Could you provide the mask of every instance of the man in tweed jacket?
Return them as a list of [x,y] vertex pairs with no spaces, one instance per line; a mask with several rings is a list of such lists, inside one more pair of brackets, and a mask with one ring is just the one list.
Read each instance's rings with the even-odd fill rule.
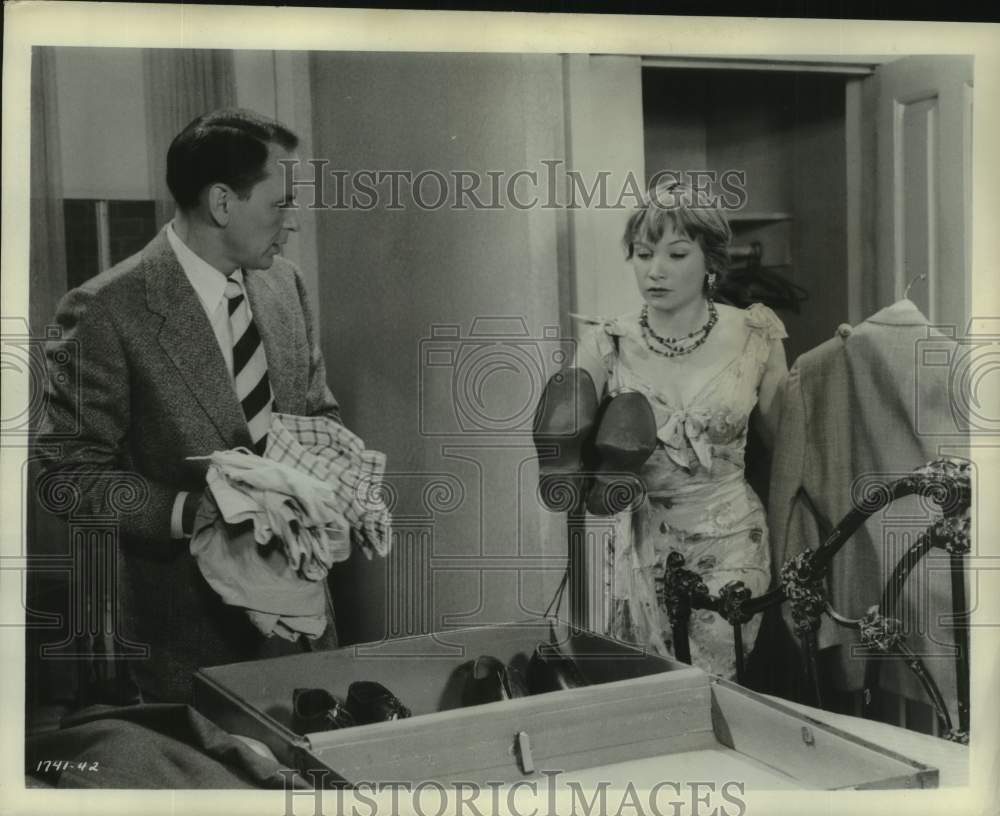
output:
[[[50,379],[46,432],[60,439],[61,453],[48,467],[47,479],[57,472],[76,485],[85,513],[116,513],[118,519],[117,574],[119,637],[145,648],[147,657],[127,661],[144,700],[187,701],[193,672],[198,667],[297,651],[308,646],[262,638],[240,610],[224,606],[202,577],[188,549],[191,524],[204,489],[205,463],[186,458],[252,444],[248,423],[234,387],[231,336],[223,291],[228,275],[241,269],[246,297],[263,346],[275,409],[291,414],[339,418],[337,403],[327,387],[325,369],[298,269],[280,256],[281,247],[298,225],[286,194],[280,160],[293,158],[298,138],[280,124],[246,111],[224,109],[198,118],[173,140],[167,158],[167,179],[178,209],[174,219],[141,252],[65,295],[56,312],[64,343],[76,343],[79,370]],[[135,507],[114,506],[115,479],[137,482],[143,485]],[[325,635],[313,648],[336,644],[332,614]],[[78,423],[80,431],[67,442],[63,441]],[[56,343],[49,354],[61,353]]]

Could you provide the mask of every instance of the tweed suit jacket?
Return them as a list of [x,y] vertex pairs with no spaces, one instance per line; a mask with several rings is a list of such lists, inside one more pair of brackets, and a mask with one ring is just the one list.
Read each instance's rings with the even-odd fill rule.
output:
[[[904,299],[884,308],[854,328],[846,327],[838,335],[799,357],[786,380],[770,481],[769,522],[774,578],[786,561],[807,549],[816,549],[853,506],[868,484],[893,481],[941,455],[967,456],[967,438],[957,434],[949,402],[948,366],[924,366],[920,346],[930,340],[938,348],[954,348],[955,342],[935,332],[914,304]],[[913,540],[935,517],[913,496],[873,515],[849,541],[831,563],[828,588],[832,605],[840,613],[856,619],[878,601],[896,563]],[[950,575],[930,555],[906,582],[904,616],[909,645],[921,654],[954,712],[957,705],[951,631],[939,618],[951,612]],[[839,650],[828,662],[832,683],[853,691],[863,686],[864,660],[849,653],[858,635],[824,617],[818,646]],[[924,692],[910,673],[897,663],[882,667],[880,685],[912,699],[924,700]]]
[[[191,673],[199,666],[253,659],[267,647],[241,611],[225,607],[200,575],[186,541],[170,540],[170,519],[177,491],[204,489],[206,465],[186,458],[251,444],[250,433],[219,347],[202,305],[171,248],[164,229],[137,254],[64,296],[55,316],[62,338],[48,348],[49,357],[68,351],[72,369],[49,377],[47,416],[40,439],[59,439],[60,454],[47,466],[46,475],[60,474],[75,485],[81,499],[76,513],[117,519],[118,534],[115,582],[120,600],[116,636],[128,645],[124,652],[145,654],[130,661],[134,677],[147,696],[163,700],[188,700]],[[247,295],[266,354],[270,382],[278,410],[294,414],[339,416],[337,403],[327,386],[325,369],[302,282],[295,266],[278,256],[269,270],[244,271]],[[141,483],[139,500],[123,503],[114,499],[116,473]],[[335,639],[331,617],[327,635]]]

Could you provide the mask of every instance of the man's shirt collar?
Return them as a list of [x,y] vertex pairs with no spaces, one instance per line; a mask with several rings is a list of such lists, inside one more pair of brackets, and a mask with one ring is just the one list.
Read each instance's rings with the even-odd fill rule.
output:
[[[223,298],[227,279],[225,275],[191,250],[175,232],[173,221],[167,227],[167,238],[186,276],[198,295],[207,313],[211,315],[218,307]],[[236,270],[231,277],[243,286],[242,270]]]

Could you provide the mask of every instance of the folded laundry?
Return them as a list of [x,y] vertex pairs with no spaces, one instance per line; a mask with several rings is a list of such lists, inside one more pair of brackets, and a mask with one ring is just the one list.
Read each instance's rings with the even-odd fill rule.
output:
[[322,601],[327,591],[324,580],[331,566],[349,557],[353,543],[368,557],[387,554],[390,542],[390,518],[379,488],[385,465],[384,454],[366,449],[360,439],[338,423],[326,417],[303,417],[274,413],[264,457],[243,449],[213,452],[206,477],[208,498],[198,513],[190,547],[204,577],[226,603],[245,608],[253,624],[264,633],[295,640],[301,633],[315,639],[325,630],[326,620]]
[[255,541],[264,546],[275,536],[283,543],[288,561],[305,577],[312,580],[324,578],[332,564],[348,559],[350,552],[350,529],[346,520],[327,499],[329,492],[322,483],[306,474],[298,473],[288,466],[238,451],[226,451],[212,456],[212,463],[207,474],[207,484],[225,521],[232,526],[249,521],[253,523]]
[[384,501],[385,493],[382,482],[385,470],[386,458],[384,454],[365,448],[363,441],[343,425],[325,417],[306,417],[274,413],[265,458],[292,466],[296,471],[307,473],[327,485],[332,495],[330,499],[333,507],[344,516],[360,537],[357,543],[368,558],[375,554],[384,557],[390,548],[391,519]]
[[264,634],[296,641],[300,635],[318,638],[327,627],[325,581],[311,581],[302,577],[290,563],[277,541],[261,547],[255,540],[253,528],[249,525],[233,527],[226,524],[210,494],[202,504],[196,516],[190,549],[205,580],[227,604],[244,608],[253,624]]
[[252,499],[266,492],[294,498],[308,518],[320,523],[341,515],[329,486],[320,480],[287,464],[258,456],[242,449],[213,453],[209,458],[211,463],[207,476],[207,482],[218,500],[230,496],[235,491],[243,492],[254,491],[251,502],[234,503],[224,508],[220,505],[230,523],[238,523],[255,510]]

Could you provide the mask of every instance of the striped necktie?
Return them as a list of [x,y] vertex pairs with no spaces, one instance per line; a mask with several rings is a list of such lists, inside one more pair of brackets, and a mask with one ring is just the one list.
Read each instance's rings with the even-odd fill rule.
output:
[[236,394],[241,404],[250,432],[255,452],[262,456],[266,448],[268,429],[270,425],[273,397],[267,372],[267,365],[263,344],[253,320],[241,282],[233,277],[228,277],[225,290],[233,340],[233,372]]

